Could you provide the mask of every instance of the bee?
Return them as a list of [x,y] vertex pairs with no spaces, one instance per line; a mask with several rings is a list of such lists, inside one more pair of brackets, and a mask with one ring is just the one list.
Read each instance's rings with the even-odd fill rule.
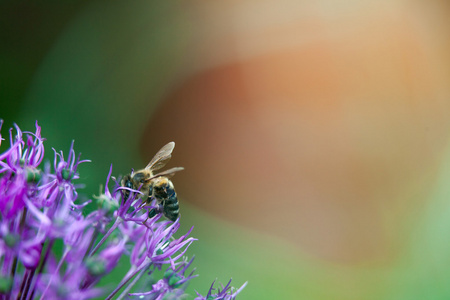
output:
[[[185,169],[181,167],[177,167],[155,174],[153,173],[162,168],[167,164],[171,157],[171,154],[175,146],[175,142],[170,142],[161,148],[155,155],[144,169],[134,172],[123,177],[121,181],[121,186],[141,191],[140,192],[144,194],[140,197],[145,200],[146,204],[150,204],[153,198],[155,199],[159,208],[150,210],[148,217],[151,218],[161,211],[167,219],[174,221],[179,217],[179,205],[176,193],[172,182],[169,178],[179,171]],[[127,199],[130,191],[124,190],[124,199]]]

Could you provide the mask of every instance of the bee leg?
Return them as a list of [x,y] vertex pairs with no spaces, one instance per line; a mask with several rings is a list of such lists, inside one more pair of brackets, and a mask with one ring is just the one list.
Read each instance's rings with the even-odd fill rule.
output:
[[149,212],[147,218],[143,223],[144,223],[148,222],[146,221],[154,217],[158,212],[155,208],[152,208]]
[[152,218],[158,214],[162,212],[162,206],[161,204],[157,204],[156,203],[157,207],[151,209],[148,214],[148,219]]
[[148,202],[144,201],[143,202],[140,206],[139,204],[138,208],[139,210],[143,208],[144,206],[148,205]]
[[152,196],[148,196],[147,200],[142,202],[142,203],[138,208],[139,210],[143,208],[144,206],[149,205],[151,204],[153,199]]
[[148,214],[148,219],[151,218],[152,218],[158,213],[156,209],[154,208],[150,210]]

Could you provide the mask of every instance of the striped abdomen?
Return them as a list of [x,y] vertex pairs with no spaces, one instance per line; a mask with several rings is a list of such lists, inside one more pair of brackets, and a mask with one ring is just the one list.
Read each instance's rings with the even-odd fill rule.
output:
[[163,213],[166,218],[172,221],[174,221],[178,218],[179,214],[179,206],[178,202],[177,195],[174,189],[172,189],[170,195],[164,200],[163,209]]
[[160,177],[156,179],[155,178],[155,182],[153,186],[153,194],[156,199],[163,205],[163,214],[168,220],[174,221],[178,218],[179,214],[179,205],[176,193],[172,182],[168,178],[164,177]]

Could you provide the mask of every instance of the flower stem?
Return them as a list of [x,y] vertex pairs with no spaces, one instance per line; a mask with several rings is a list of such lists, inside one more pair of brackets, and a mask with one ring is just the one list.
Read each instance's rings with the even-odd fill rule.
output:
[[12,263],[11,268],[10,274],[12,278],[14,278],[17,267],[17,265],[18,261],[17,256],[14,256]]
[[[19,228],[19,236],[21,236],[23,232],[23,229],[24,227],[27,214],[27,207],[24,207],[20,217]],[[13,277],[14,279],[18,264],[18,258],[19,257],[15,256],[14,257],[11,268],[11,272],[10,274],[12,279]],[[22,284],[25,282],[25,275],[22,280]],[[21,292],[23,287],[23,286],[22,285],[20,290]]]
[[[34,283],[34,285],[36,285],[36,281],[40,278],[38,278],[43,271],[52,248],[54,243],[54,239],[52,239],[48,242],[45,254],[39,265],[37,269],[37,277]],[[28,281],[26,286],[24,295],[23,295],[22,299],[27,299],[27,296],[30,289],[31,283],[36,270],[35,268],[31,274]],[[29,298],[28,299],[33,299],[35,291],[35,286],[33,286],[32,291]]]
[[123,220],[119,217],[115,220],[115,221],[111,228],[108,231],[103,237],[101,240],[89,254],[89,256],[92,256],[100,247],[106,240],[117,227],[121,224]]
[[[22,294],[20,295],[20,299],[27,299],[27,296],[30,285],[36,270],[37,269],[32,269],[34,270],[29,271],[27,278],[26,277],[25,288],[19,292]],[[18,297],[17,299],[19,299]],[[31,300],[31,297],[30,298]]]
[[95,227],[94,234],[93,232],[91,240],[84,257],[83,260],[85,260],[88,255],[91,251],[93,246],[94,246],[94,242],[95,242],[98,236],[99,232],[99,231],[98,227]]
[[139,268],[133,268],[133,266],[114,290],[105,300],[109,300],[129,281],[138,273],[142,270],[147,268],[151,264],[151,260],[147,257],[144,261]]
[[70,250],[69,248],[66,248],[64,252],[62,257],[61,257],[60,261],[57,266],[55,271],[53,272],[52,277],[50,277],[49,281],[46,287],[41,296],[40,300],[43,300],[46,293],[53,280],[53,278],[59,271],[64,261]]
[[17,300],[21,298],[22,294],[22,290],[23,291],[26,284],[29,278],[31,271],[27,269],[24,274],[19,291],[16,298]]
[[145,272],[147,268],[142,268],[142,270],[140,272],[133,280],[125,289],[119,296],[116,300],[121,300],[127,295],[130,290],[139,280]]

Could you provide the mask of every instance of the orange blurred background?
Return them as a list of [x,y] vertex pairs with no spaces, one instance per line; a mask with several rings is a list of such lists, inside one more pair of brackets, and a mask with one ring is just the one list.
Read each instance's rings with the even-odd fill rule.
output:
[[208,28],[197,46],[206,59],[194,60],[204,68],[188,76],[168,91],[160,107],[156,109],[141,139],[141,153],[147,160],[168,137],[177,142],[174,164],[185,166],[187,171],[176,178],[178,188],[186,199],[202,209],[233,222],[292,241],[314,256],[338,261],[355,262],[392,259],[402,247],[405,228],[424,206],[448,141],[450,125],[450,81],[449,40],[441,39],[450,32],[430,14],[443,14],[422,3],[356,3],[326,7],[316,4],[297,5],[304,10],[295,13],[272,2],[264,2],[275,10],[263,17],[246,6],[262,9],[253,1],[215,4],[200,2],[196,15],[197,27]]

